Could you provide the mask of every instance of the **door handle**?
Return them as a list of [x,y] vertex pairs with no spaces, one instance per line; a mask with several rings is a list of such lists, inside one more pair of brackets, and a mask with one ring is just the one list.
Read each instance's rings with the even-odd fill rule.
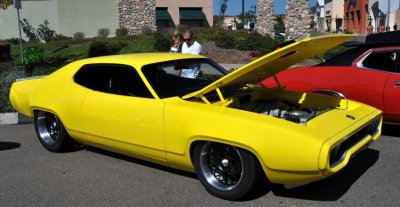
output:
[[394,85],[400,85],[400,81],[396,81],[395,80]]

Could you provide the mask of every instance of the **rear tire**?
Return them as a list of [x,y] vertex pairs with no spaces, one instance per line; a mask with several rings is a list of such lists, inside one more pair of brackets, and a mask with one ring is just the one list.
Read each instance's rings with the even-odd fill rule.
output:
[[217,197],[228,200],[237,200],[247,195],[253,191],[256,184],[259,179],[262,172],[261,168],[256,158],[252,154],[245,150],[232,146],[224,144],[212,142],[206,142],[204,143],[200,143],[195,146],[193,150],[193,161],[196,173],[200,181],[209,193]]
[[34,114],[34,123],[37,136],[41,144],[48,150],[54,152],[62,152],[68,150],[66,149],[71,149],[74,144],[74,142],[69,135],[60,120],[57,116],[49,112],[41,111],[36,111]]

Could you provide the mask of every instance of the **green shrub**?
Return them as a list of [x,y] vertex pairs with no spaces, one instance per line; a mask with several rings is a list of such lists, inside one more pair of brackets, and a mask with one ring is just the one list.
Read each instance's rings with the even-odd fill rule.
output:
[[[52,73],[58,69],[60,68],[58,67],[51,67],[47,66],[43,67],[44,66],[40,66],[35,68],[32,70],[32,76],[41,76],[48,75]],[[65,62],[64,63],[65,65]]]
[[195,32],[195,35],[196,39],[202,42],[211,41],[216,41],[219,36],[222,33],[226,33],[220,28],[202,28]]
[[228,33],[224,33],[220,35],[219,35],[216,40],[215,42],[218,47],[227,49],[231,49],[235,47],[235,40],[232,34]]
[[245,39],[241,41],[240,41],[236,44],[236,48],[243,51],[248,51],[252,50],[264,52],[269,52],[273,50],[273,49],[276,45],[275,41],[269,36],[268,35],[264,36],[257,33],[254,33],[247,35]]
[[158,32],[156,32],[153,37],[154,39],[154,49],[158,51],[169,51],[171,46],[171,39],[167,34],[163,34]]
[[76,40],[80,40],[84,39],[85,36],[83,32],[77,32],[73,34],[73,39]]
[[153,29],[149,26],[148,25],[144,25],[140,27],[140,34],[143,35],[147,36],[152,34],[153,33]]
[[44,52],[43,48],[39,47],[25,47],[24,49],[23,47],[24,63],[27,64],[36,64],[42,62],[44,57]]
[[13,68],[13,64],[11,62],[7,62],[5,63],[0,63],[0,113],[10,112],[14,112],[15,111],[12,107],[9,100],[9,93],[12,83],[18,78],[24,77],[23,76],[22,72],[18,71]]
[[50,39],[50,41],[62,41],[71,40],[72,38],[73,37],[68,37],[61,34],[56,34],[55,36]]
[[107,43],[103,41],[94,41],[96,42],[92,42],[89,48],[88,55],[88,57],[95,57],[100,56],[109,55],[109,53],[107,49]]
[[115,42],[95,41],[94,42],[93,41],[89,47],[88,56],[89,57],[94,57],[101,56],[118,54],[121,49],[126,46],[127,46],[127,42],[121,42],[123,41]]
[[110,33],[110,30],[107,28],[102,28],[98,30],[98,37],[105,38],[107,38]]
[[245,40],[247,36],[248,36],[247,31],[243,30],[236,30],[232,31],[232,34],[235,40],[235,44],[236,44],[241,41]]
[[119,37],[127,37],[129,34],[129,32],[127,28],[120,28],[116,29],[116,36]]
[[108,49],[109,54],[118,54],[120,50],[128,45],[126,42],[122,41],[117,41],[115,42],[108,42],[107,45],[107,51]]
[[[10,38],[8,39],[0,40],[0,42],[6,42],[12,44],[19,44],[19,40],[21,40],[18,38]],[[27,42],[23,39],[21,39],[22,41],[23,43]]]

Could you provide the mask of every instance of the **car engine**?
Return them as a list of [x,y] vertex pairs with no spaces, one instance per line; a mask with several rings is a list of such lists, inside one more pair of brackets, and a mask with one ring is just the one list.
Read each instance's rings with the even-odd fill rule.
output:
[[319,108],[301,107],[301,104],[291,102],[287,100],[281,99],[271,99],[273,100],[258,102],[247,102],[241,104],[241,109],[244,110],[262,114],[264,115],[268,115],[283,119],[304,125],[310,120],[318,115],[323,113],[329,110],[329,108]]

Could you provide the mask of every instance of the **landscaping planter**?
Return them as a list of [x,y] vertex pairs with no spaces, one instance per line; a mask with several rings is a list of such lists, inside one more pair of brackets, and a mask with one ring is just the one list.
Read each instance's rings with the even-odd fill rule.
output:
[[11,48],[9,43],[0,43],[0,62],[10,61],[9,60],[11,59]]
[[18,122],[18,113],[2,113],[4,114],[0,114],[0,125],[11,124],[17,124]]
[[0,113],[0,125],[5,125],[18,124],[22,124],[33,123],[32,119],[21,114],[16,112],[12,113]]

